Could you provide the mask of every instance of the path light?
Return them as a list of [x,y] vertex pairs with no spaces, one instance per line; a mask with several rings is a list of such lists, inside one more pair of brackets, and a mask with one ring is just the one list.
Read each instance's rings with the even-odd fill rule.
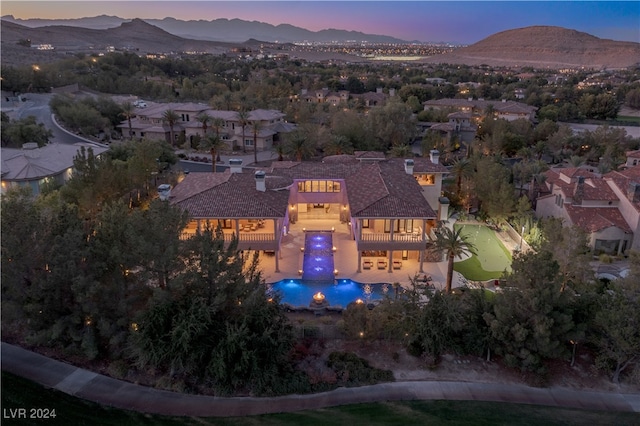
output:
[[131,329],[134,331],[138,331],[139,328],[137,323],[131,323]]
[[355,302],[356,304],[361,305],[359,304],[364,304],[364,301],[362,299],[358,298]]
[[334,269],[334,275],[337,275],[338,274],[338,270],[336,269]]
[[333,252],[337,251],[337,247],[335,246],[333,246],[332,249]]

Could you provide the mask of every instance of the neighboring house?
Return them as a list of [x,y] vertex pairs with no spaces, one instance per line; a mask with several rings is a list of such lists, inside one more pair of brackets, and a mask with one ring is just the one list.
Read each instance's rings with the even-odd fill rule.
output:
[[472,99],[456,99],[447,98],[425,101],[423,104],[425,110],[434,109],[451,109],[472,114],[473,119],[476,123],[484,118],[489,107],[493,108],[493,113],[496,118],[501,118],[510,121],[521,119],[535,121],[537,108],[523,103],[505,100],[499,101],[488,101],[481,99],[476,100]]
[[640,238],[638,231],[640,224],[640,165],[619,172],[615,171],[602,176],[581,168],[572,168],[552,169],[545,172],[547,178],[545,183],[547,190],[538,197],[536,204],[536,217],[554,217],[562,219],[565,225],[577,225],[589,235],[589,244],[594,253],[625,254],[629,249],[640,250]]
[[475,138],[477,127],[473,122],[473,115],[469,112],[454,112],[447,115],[449,121],[446,123],[433,123],[427,131],[438,132],[450,142],[455,135],[461,141],[469,144],[473,142]]
[[626,162],[624,166],[627,167],[633,167],[639,164],[640,164],[640,150],[636,150],[632,151],[627,151],[626,154]]
[[173,189],[169,199],[171,203],[189,212],[192,221],[185,230],[186,235],[194,233],[208,224],[213,227],[221,225],[226,241],[230,241],[233,234],[238,235],[240,250],[260,250],[262,255],[275,254],[275,267],[277,273],[282,240],[290,231],[293,224],[305,224],[310,217],[335,221],[335,227],[348,225],[350,237],[355,243],[353,271],[361,271],[363,257],[380,257],[390,272],[393,265],[402,260],[413,260],[422,267],[433,229],[441,219],[446,220],[448,212],[448,199],[440,197],[442,186],[442,177],[448,170],[438,162],[438,154],[435,150],[429,159],[385,159],[383,153],[359,152],[354,155],[339,155],[326,157],[322,163],[285,161],[273,162],[271,168],[243,174],[240,160],[230,161],[231,168],[223,173],[191,173]]
[[344,90],[333,92],[326,88],[310,91],[306,89],[302,89],[301,94],[291,99],[309,103],[329,103],[333,106],[337,106],[345,103],[352,99],[361,101],[366,108],[384,105],[388,98],[395,96],[395,89],[390,89],[389,94],[385,94],[382,88],[377,88],[375,92],[368,92],[360,94],[354,94]]
[[[131,120],[132,136],[138,138],[162,139],[170,142],[171,129],[162,117],[167,110],[173,110],[179,118],[173,129],[175,144],[180,139],[180,135],[184,135],[185,140],[192,142],[196,135],[203,137],[204,135],[202,123],[197,120],[198,115],[205,113],[214,118],[220,118],[224,121],[224,125],[216,130],[211,123],[208,124],[207,133],[219,133],[221,139],[227,143],[230,148],[243,148],[252,151],[254,147],[254,141],[253,122],[260,122],[260,129],[256,136],[255,141],[258,150],[268,150],[280,139],[282,134],[292,131],[296,126],[284,121],[285,114],[276,110],[259,109],[250,111],[248,118],[249,123],[244,128],[244,142],[242,136],[242,127],[239,122],[238,115],[236,111],[215,110],[203,104],[191,103],[169,103],[167,104],[154,104],[144,108],[136,109],[136,117]],[[123,121],[119,126],[124,135],[128,134],[129,125],[128,121]]]
[[72,145],[58,144],[49,144],[39,148],[36,143],[28,143],[23,145],[22,149],[6,148],[1,149],[2,162],[1,167],[1,189],[3,194],[10,188],[18,186],[29,186],[35,196],[39,194],[42,186],[48,183],[64,184],[71,176],[73,172],[73,162],[81,147],[93,150],[94,155],[98,156],[109,149],[89,143],[81,143]]

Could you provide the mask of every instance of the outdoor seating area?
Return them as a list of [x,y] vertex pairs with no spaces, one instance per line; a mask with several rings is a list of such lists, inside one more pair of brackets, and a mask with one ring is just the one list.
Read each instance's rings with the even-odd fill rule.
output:
[[402,261],[396,260],[394,260],[393,263],[393,269],[394,269],[398,270],[402,268]]
[[382,270],[387,268],[387,261],[385,260],[378,260],[377,263],[377,269]]
[[261,219],[256,221],[249,220],[249,222],[242,225],[242,226],[240,230],[244,232],[252,232],[256,231],[260,228],[264,228],[265,225],[264,220]]
[[372,269],[373,265],[373,262],[370,260],[367,259],[363,261],[363,269],[368,270]]

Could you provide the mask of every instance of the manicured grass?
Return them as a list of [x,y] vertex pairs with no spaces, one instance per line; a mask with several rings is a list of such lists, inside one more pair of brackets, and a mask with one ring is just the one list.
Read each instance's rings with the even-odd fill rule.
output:
[[637,413],[577,410],[518,404],[449,401],[415,401],[360,404],[291,413],[229,418],[202,418],[158,416],[102,407],[44,387],[7,373],[2,372],[2,410],[20,408],[53,408],[57,411],[54,419],[35,421],[27,421],[3,419],[3,424],[13,425],[28,424],[66,425],[226,425],[233,426],[256,425],[288,425],[297,426],[332,425],[373,425],[445,425],[471,426],[496,425],[613,425],[624,426],[637,424],[638,417]]
[[477,281],[482,281],[500,278],[505,270],[510,270],[511,263],[512,259],[511,254],[501,241],[496,237],[495,232],[488,227],[483,225],[468,225],[456,225],[456,227],[462,227],[461,235],[475,246],[477,254],[472,256],[468,259],[454,264],[454,269],[470,280]]
[[635,123],[640,124],[640,117],[634,116],[618,116],[616,119],[617,122],[631,123]]

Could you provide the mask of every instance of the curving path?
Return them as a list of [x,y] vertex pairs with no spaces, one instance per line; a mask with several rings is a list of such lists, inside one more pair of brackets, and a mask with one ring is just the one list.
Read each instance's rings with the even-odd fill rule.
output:
[[354,388],[341,388],[325,393],[264,398],[248,397],[217,397],[182,394],[150,388],[114,379],[45,357],[39,354],[2,342],[1,347],[2,369],[11,373],[74,396],[108,406],[141,412],[175,416],[218,417],[241,416],[295,411],[350,404],[383,401],[414,400],[468,400],[530,404],[593,410],[640,412],[640,394],[630,394],[580,391],[564,388],[533,388],[528,386],[481,383],[431,381],[397,382]]

